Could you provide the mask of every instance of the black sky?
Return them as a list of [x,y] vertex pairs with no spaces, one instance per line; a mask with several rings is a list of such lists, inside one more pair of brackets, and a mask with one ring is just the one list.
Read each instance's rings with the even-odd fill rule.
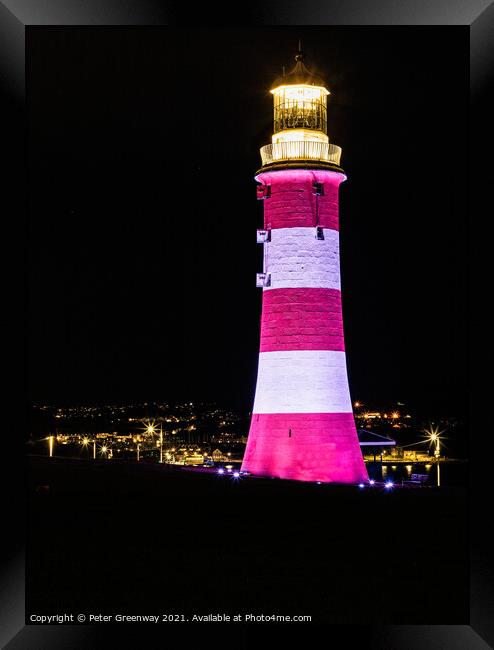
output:
[[152,400],[206,399],[250,408],[254,392],[258,350],[261,291],[255,287],[255,273],[261,269],[261,252],[255,241],[255,229],[262,226],[262,203],[256,201],[254,175],[260,165],[259,148],[270,141],[272,114],[270,85],[283,66],[291,67],[299,36],[303,43],[307,66],[325,75],[331,89],[328,118],[330,140],[343,148],[342,164],[349,178],[341,190],[341,258],[346,347],[352,396],[372,402],[402,401],[419,409],[462,415],[465,401],[466,181],[468,86],[468,27],[344,27],[183,30],[160,28],[62,28],[28,28],[28,66],[30,233],[28,250],[30,274],[30,394],[33,402],[70,403]]

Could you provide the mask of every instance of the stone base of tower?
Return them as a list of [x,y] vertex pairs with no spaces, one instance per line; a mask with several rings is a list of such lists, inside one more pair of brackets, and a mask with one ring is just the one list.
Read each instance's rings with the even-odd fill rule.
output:
[[247,445],[241,469],[255,475],[303,481],[314,481],[354,484],[369,480],[363,459],[352,413],[253,414],[252,418]]

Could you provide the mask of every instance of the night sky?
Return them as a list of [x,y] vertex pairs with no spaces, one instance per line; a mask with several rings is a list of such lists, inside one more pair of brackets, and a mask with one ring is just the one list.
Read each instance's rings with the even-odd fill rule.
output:
[[260,166],[259,147],[270,142],[273,98],[267,91],[284,64],[290,70],[300,36],[308,68],[323,74],[329,83],[328,128],[331,141],[343,148],[342,165],[348,177],[340,193],[342,288],[347,357],[352,398],[380,405],[398,400],[419,411],[462,416],[465,402],[466,180],[468,93],[468,27],[341,27],[190,30],[159,28],[63,28],[28,28],[28,67],[30,230],[28,252],[30,279],[30,398],[35,403],[62,404],[184,400],[209,400],[250,409],[254,394],[259,338],[261,291],[255,287],[255,273],[262,270],[262,247],[256,244],[255,230],[262,226],[262,201],[256,201],[254,173]]

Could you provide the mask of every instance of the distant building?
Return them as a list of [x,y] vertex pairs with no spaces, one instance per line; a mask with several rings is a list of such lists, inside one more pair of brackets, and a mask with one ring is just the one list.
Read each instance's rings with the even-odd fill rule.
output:
[[212,452],[211,456],[214,462],[220,462],[228,460],[228,458],[218,449],[217,449]]
[[190,454],[186,456],[183,458],[185,465],[203,465],[204,461],[204,456],[200,454]]

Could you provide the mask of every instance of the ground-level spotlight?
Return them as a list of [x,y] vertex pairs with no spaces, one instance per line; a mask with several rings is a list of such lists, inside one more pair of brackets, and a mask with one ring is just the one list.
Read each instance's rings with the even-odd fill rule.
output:
[[376,482],[372,479],[370,479],[369,482],[370,485],[374,485],[375,483]]
[[238,478],[240,477],[240,473],[238,471],[234,471],[236,472],[233,472],[233,476],[234,478]]
[[364,488],[364,485],[365,484],[361,483],[357,486],[360,488]]
[[224,472],[223,468],[219,468],[217,471],[218,474],[222,475]]
[[385,487],[389,489],[393,487],[393,482],[389,481],[385,483]]

